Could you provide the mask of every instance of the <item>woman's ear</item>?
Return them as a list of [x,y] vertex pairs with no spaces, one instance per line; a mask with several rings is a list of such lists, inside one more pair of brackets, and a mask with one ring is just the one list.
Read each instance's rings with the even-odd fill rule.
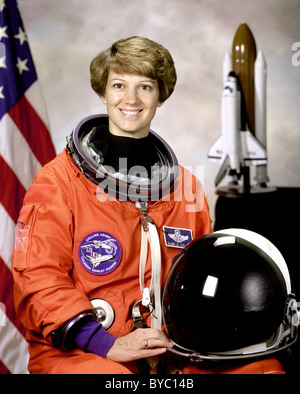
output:
[[100,98],[104,105],[105,104],[106,106],[107,102],[106,97],[101,95]]

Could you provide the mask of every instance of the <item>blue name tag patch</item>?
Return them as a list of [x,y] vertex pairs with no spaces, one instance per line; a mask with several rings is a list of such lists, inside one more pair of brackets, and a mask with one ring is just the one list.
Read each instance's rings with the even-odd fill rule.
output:
[[193,240],[192,231],[193,230],[188,229],[173,227],[163,226],[164,233],[165,245],[168,247],[180,248],[184,248]]

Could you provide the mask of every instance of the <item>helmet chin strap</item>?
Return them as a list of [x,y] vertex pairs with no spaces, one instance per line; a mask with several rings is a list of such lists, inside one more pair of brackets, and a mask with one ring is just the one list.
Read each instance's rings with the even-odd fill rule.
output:
[[[139,270],[140,286],[142,294],[142,304],[144,307],[148,307],[151,313],[151,328],[156,328],[161,329],[162,320],[161,305],[161,254],[159,236],[155,224],[152,223],[152,219],[147,214],[147,202],[136,202],[136,207],[141,211],[141,246]],[[147,261],[148,251],[148,244],[150,245],[152,269],[152,272],[150,288],[146,287],[144,282],[145,278],[145,269]],[[159,360],[159,357],[152,357],[147,359],[147,361],[151,369],[149,373],[156,373]]]
[[[146,231],[142,223],[141,227],[142,237],[141,243],[140,266],[139,272],[140,274],[140,286],[143,297],[142,300],[142,305],[150,308],[151,314],[151,327],[161,329],[161,300],[160,302],[161,294],[161,283],[160,279],[161,273],[161,260],[160,245],[157,231],[155,225],[149,222],[148,223],[148,228]],[[148,250],[148,244],[150,245],[152,264],[152,274],[150,288],[145,287],[144,282],[145,272],[145,268],[147,260]]]

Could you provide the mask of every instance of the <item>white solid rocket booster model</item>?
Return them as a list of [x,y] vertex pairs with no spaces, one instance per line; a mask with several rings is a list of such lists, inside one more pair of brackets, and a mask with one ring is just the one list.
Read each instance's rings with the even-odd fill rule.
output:
[[227,175],[230,179],[229,187],[238,190],[239,181],[243,176],[243,192],[250,192],[250,165],[256,165],[256,187],[265,188],[268,181],[267,168],[266,137],[266,63],[261,50],[256,57],[256,47],[253,35],[246,24],[241,24],[235,34],[232,47],[232,58],[227,51],[223,64],[223,86],[221,118],[222,122],[222,131],[221,135],[208,151],[208,158],[213,161],[223,161],[215,180],[216,188]]

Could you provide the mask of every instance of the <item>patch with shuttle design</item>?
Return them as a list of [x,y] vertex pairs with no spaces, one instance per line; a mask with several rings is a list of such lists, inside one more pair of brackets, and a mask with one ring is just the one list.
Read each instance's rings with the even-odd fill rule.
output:
[[163,226],[165,243],[168,247],[180,248],[184,248],[193,240],[192,231],[191,229],[178,228]]
[[96,275],[104,275],[109,273],[115,270],[118,266],[121,260],[122,255],[122,251],[121,246],[118,240],[112,235],[106,232],[97,231],[89,234],[84,238],[80,244],[78,252],[78,256],[81,263],[84,268],[89,272]]

